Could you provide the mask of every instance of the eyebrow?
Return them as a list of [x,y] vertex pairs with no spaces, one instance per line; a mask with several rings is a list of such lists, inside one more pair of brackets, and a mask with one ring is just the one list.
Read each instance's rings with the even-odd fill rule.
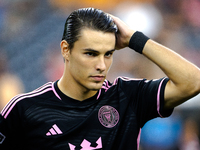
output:
[[[92,52],[99,53],[99,51],[89,48],[87,48],[82,50]],[[116,50],[114,49],[110,50],[109,50],[105,53],[110,52],[114,52]]]

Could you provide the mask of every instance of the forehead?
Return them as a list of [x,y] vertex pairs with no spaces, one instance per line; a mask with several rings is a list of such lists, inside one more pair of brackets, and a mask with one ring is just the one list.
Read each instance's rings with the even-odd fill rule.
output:
[[115,48],[115,33],[105,32],[100,31],[92,29],[87,28],[83,28],[80,33],[80,37],[78,41],[75,42],[74,47],[81,49],[93,49],[98,51],[103,50],[111,50]]

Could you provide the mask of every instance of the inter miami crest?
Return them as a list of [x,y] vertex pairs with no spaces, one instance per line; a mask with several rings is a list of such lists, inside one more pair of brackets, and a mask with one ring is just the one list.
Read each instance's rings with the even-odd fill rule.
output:
[[119,114],[118,112],[114,107],[106,105],[107,106],[102,106],[99,110],[98,116],[100,123],[104,126],[108,128],[112,128],[113,127],[118,123],[119,119]]

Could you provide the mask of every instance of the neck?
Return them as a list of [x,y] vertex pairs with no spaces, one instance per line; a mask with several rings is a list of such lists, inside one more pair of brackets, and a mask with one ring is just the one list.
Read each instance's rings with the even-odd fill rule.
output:
[[85,88],[78,86],[72,84],[69,79],[64,79],[66,78],[62,77],[61,78],[58,82],[58,88],[66,95],[72,98],[77,100],[82,101],[89,98],[93,96],[97,93],[97,91],[85,89]]

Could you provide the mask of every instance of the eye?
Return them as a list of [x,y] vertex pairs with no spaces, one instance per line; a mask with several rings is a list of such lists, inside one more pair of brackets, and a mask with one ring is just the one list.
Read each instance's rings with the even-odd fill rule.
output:
[[113,54],[113,52],[107,52],[105,55],[105,57],[111,57]]
[[86,52],[85,54],[88,56],[97,56],[97,54],[93,52]]

